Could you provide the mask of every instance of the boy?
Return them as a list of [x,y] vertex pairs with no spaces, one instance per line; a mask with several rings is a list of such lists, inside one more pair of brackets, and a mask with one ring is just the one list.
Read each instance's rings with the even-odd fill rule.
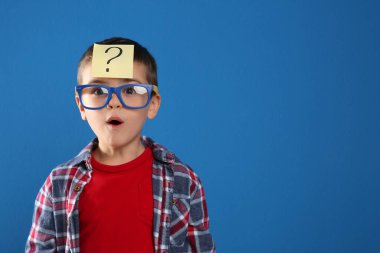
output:
[[92,70],[95,66],[93,59],[94,46],[89,47],[80,60],[77,77],[76,100],[82,119],[87,121],[97,137],[73,159],[53,170],[37,195],[32,226],[26,245],[26,252],[78,252],[87,253],[120,252],[143,253],[215,252],[213,240],[209,231],[209,221],[203,188],[197,175],[171,152],[147,137],[140,136],[146,119],[153,119],[159,110],[161,98],[157,88],[156,62],[149,52],[137,42],[124,38],[111,38],[95,44],[102,45],[110,45],[109,49],[122,51],[121,45],[134,45],[133,78],[105,77],[94,77]]

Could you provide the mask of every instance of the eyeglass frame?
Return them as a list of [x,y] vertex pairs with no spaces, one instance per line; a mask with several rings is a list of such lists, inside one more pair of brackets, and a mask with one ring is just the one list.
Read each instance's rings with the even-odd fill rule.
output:
[[[140,109],[144,108],[148,105],[150,101],[153,96],[153,91],[156,95],[160,94],[158,92],[158,88],[156,85],[150,84],[142,84],[138,83],[136,84],[124,84],[120,86],[116,87],[111,87],[106,85],[98,84],[84,84],[75,86],[75,92],[76,96],[78,96],[81,104],[85,109],[92,110],[98,110],[102,109],[107,106],[112,98],[114,92],[121,103],[125,108],[132,109]],[[129,106],[125,104],[123,99],[122,99],[120,91],[124,88],[127,87],[131,87],[133,86],[138,86],[146,88],[148,92],[148,98],[146,104],[142,106],[137,107]],[[108,90],[108,95],[104,105],[103,106],[94,108],[85,106],[82,101],[82,91],[84,88],[88,88],[89,87],[95,87],[104,88]]]

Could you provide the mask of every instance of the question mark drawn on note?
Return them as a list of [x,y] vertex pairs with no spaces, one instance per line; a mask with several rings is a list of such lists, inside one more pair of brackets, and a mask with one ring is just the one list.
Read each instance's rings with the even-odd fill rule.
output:
[[[111,58],[107,61],[107,63],[108,65],[111,61],[112,60],[119,57],[122,53],[123,52],[122,48],[118,47],[110,47],[106,49],[105,53],[108,53],[109,50],[113,48],[119,49],[119,53],[115,56]],[[109,72],[109,68],[106,68],[106,72]]]

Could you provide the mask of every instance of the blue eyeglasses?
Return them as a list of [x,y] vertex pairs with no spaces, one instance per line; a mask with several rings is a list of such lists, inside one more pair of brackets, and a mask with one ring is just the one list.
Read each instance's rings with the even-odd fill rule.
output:
[[113,93],[115,93],[123,106],[126,108],[135,109],[140,109],[146,107],[149,103],[152,97],[154,92],[158,95],[158,89],[156,85],[146,84],[127,84],[117,87],[110,87],[105,85],[95,84],[84,84],[82,85],[77,85],[75,88],[76,93],[79,97],[80,102],[84,108],[91,110],[98,110],[103,108],[107,106],[111,99]]

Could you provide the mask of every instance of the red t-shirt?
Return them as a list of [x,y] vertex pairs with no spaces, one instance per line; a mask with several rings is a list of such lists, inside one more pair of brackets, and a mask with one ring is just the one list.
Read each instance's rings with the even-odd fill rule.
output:
[[152,181],[152,166],[153,158],[151,148],[146,148],[142,155],[127,163],[114,166],[99,163],[92,157],[91,164],[93,168],[92,178],[83,190],[80,196],[79,203],[80,235],[80,251],[83,253],[102,253],[117,252],[140,253],[154,253],[153,236],[153,204]]

